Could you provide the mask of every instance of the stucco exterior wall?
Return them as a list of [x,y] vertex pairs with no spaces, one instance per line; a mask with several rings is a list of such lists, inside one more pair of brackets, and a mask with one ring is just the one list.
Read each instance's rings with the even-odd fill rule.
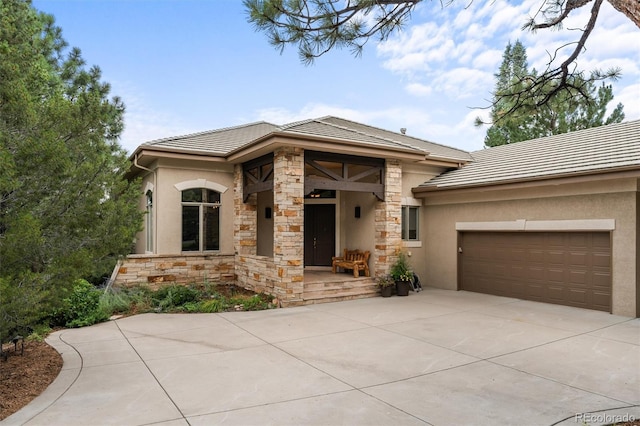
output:
[[[274,196],[273,191],[265,191],[257,194],[257,255],[262,256],[273,257],[274,233],[274,212]],[[270,209],[271,217],[267,217],[266,213],[267,209]]]
[[[184,182],[201,180],[212,182],[227,188],[221,195],[220,220],[220,254],[230,254],[234,253],[233,240],[233,218],[234,214],[233,191],[233,170],[231,165],[218,163],[192,161],[187,164],[177,160],[162,159],[158,163],[155,172],[154,208],[156,219],[154,223],[157,237],[155,243],[155,254],[181,254],[182,217],[181,192],[175,185]],[[140,233],[136,253],[145,253],[145,231]],[[140,205],[144,211],[144,195]],[[151,179],[150,173],[145,179]]]
[[445,171],[446,169],[432,166],[419,166],[411,164],[403,164],[402,183],[402,205],[414,205],[417,201],[421,211],[421,215],[419,221],[419,237],[418,241],[403,241],[403,248],[408,257],[409,263],[412,269],[419,277],[422,280],[427,271],[426,266],[422,260],[427,256],[427,247],[429,240],[424,220],[424,208],[422,199],[416,199],[411,189],[431,179]]
[[[346,248],[351,250],[358,249],[362,251],[368,251],[373,254],[375,246],[375,211],[376,197],[369,193],[365,193],[342,191],[340,195],[340,219],[338,223],[340,227],[340,240],[336,255],[342,255],[342,251]],[[355,218],[355,208],[360,206],[360,218]],[[373,265],[370,259],[370,267]]]
[[424,257],[420,256],[420,263],[425,265],[421,278],[423,284],[446,289],[457,289],[457,239],[456,222],[477,222],[529,220],[615,219],[615,229],[612,233],[612,299],[613,313],[633,317],[638,316],[637,295],[638,259],[639,254],[638,239],[638,179],[620,179],[551,186],[453,194],[426,194],[421,221],[428,241]]
[[[153,172],[146,172],[146,170],[142,178],[141,192],[138,203],[139,212],[146,212],[147,202],[146,193],[149,189],[154,195],[155,200],[155,176]],[[152,251],[147,251],[147,235],[146,228],[148,223],[146,213],[143,220],[143,230],[138,233],[136,237],[135,250],[136,254],[152,253]],[[157,211],[154,205],[152,219],[153,223],[156,223]],[[157,228],[152,229],[154,241],[157,234]]]

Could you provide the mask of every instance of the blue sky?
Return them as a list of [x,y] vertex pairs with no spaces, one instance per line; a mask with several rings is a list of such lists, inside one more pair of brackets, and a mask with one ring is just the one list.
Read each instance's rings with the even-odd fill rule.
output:
[[[382,44],[371,39],[360,58],[353,57],[349,51],[333,51],[320,58],[311,67],[301,64],[294,46],[285,49],[283,54],[269,45],[264,35],[256,32],[246,21],[246,16],[241,0],[33,0],[34,8],[54,15],[69,45],[81,48],[88,65],[98,65],[103,71],[103,80],[112,84],[112,94],[122,97],[127,107],[126,127],[120,142],[130,153],[142,143],[150,140],[265,120],[277,124],[327,115],[333,115],[396,131],[405,126],[410,135],[470,151],[482,148],[486,128],[474,128],[475,116],[486,116],[488,111],[472,107],[487,107],[506,43],[520,39],[527,48],[530,67],[543,70],[549,54],[565,43],[578,38],[572,27],[582,26],[588,17],[590,5],[566,23],[563,31],[540,31],[533,35],[519,30],[527,17],[540,7],[542,0],[456,2],[443,9],[438,2],[426,2],[418,7],[405,29]],[[622,67],[623,77],[613,84],[615,98],[610,107],[619,102],[625,104],[626,121],[640,118],[640,31],[631,21],[604,2],[597,29],[592,35],[578,64],[581,69]]]

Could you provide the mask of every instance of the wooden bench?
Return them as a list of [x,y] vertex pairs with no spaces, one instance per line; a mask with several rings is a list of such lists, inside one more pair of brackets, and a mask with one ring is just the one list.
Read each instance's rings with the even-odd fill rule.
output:
[[337,257],[332,257],[332,272],[336,273],[338,268],[353,270],[353,276],[357,278],[359,275],[360,271],[364,271],[365,276],[369,277],[370,275],[368,263],[370,252],[368,251],[352,250],[344,249],[343,256]]

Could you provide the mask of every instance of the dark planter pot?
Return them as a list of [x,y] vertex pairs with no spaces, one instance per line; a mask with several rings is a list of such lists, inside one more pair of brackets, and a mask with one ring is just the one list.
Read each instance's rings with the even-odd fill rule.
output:
[[411,286],[410,281],[396,281],[396,292],[398,296],[408,296]]
[[392,296],[393,288],[393,286],[392,285],[388,285],[390,286],[381,287],[380,291],[382,297],[388,297]]

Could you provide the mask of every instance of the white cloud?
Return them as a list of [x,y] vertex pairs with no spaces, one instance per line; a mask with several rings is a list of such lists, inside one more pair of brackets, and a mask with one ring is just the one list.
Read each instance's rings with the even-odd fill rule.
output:
[[503,50],[493,49],[489,49],[491,50],[486,50],[478,55],[473,59],[472,65],[477,68],[488,70],[495,70],[497,71],[502,60]]
[[609,107],[614,108],[618,103],[622,103],[624,105],[625,121],[628,121],[640,119],[640,83],[636,83],[625,87],[618,91],[614,90],[614,98]]
[[494,77],[492,73],[477,70],[470,68],[459,67],[441,73],[438,77],[433,80],[434,85],[438,91],[445,93],[450,97],[461,99],[467,98],[485,93],[487,88],[493,87]]
[[288,109],[279,107],[255,110],[254,117],[250,121],[262,120],[275,124],[280,125],[303,120],[331,115],[355,121],[366,122],[367,114],[363,112],[354,109],[318,103],[311,103],[304,106],[299,111],[292,111]]
[[424,84],[418,83],[410,83],[405,86],[405,90],[410,94],[416,96],[425,97],[431,95],[433,91],[432,87]]

